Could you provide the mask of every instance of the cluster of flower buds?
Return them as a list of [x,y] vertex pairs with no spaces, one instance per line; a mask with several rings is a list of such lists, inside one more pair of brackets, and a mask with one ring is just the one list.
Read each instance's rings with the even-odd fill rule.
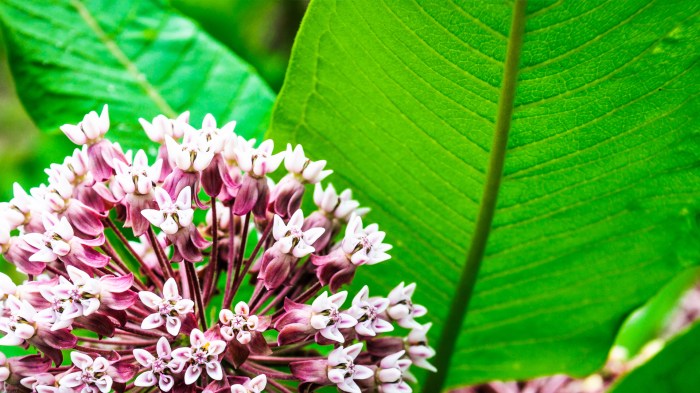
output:
[[[332,173],[323,161],[311,161],[299,144],[276,154],[271,139],[258,144],[235,134],[235,121],[219,127],[213,116],[207,114],[200,129],[189,125],[189,112],[173,120],[161,115],[150,121],[139,119],[149,139],[160,145],[157,158],[149,160],[144,150],[128,151],[103,138],[111,126],[106,105],[101,114],[90,112],[79,124],[60,127],[79,146],[71,156],[47,169],[48,182],[27,192],[15,183],[13,200],[0,204],[0,253],[27,277],[19,284],[0,272],[0,345],[21,346],[34,354],[11,358],[0,357],[0,391],[49,393],[130,391],[263,393],[310,392],[328,385],[344,392],[411,392],[411,366],[433,370],[428,360],[435,354],[425,338],[430,325],[416,321],[428,311],[411,300],[416,285],[401,283],[384,297],[371,295],[368,286],[351,295],[345,289],[360,266],[380,263],[390,259],[390,247],[376,224],[363,225],[366,212],[348,190],[338,193],[332,185],[320,183]],[[309,186],[317,209],[306,217],[299,207]],[[268,177],[280,167],[287,171],[276,184]]]

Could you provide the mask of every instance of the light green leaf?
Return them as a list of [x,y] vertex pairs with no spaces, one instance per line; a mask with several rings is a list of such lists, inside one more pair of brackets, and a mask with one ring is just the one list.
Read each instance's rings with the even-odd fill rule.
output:
[[[697,52],[699,3],[684,1],[532,1],[521,17],[513,14],[513,1],[415,1],[383,0],[343,1],[313,1],[299,33],[286,79],[273,116],[270,135],[280,142],[291,140],[303,144],[313,157],[328,159],[336,186],[352,186],[359,199],[374,209],[367,220],[378,222],[394,246],[392,261],[360,270],[356,283],[371,284],[373,296],[383,294],[402,280],[418,282],[416,302],[429,306],[433,344],[440,344],[437,361],[449,375],[446,385],[436,378],[423,388],[425,393],[436,393],[442,386],[459,386],[494,379],[517,379],[562,372],[583,376],[601,367],[622,319],[683,268],[698,261],[698,210],[700,203],[700,148]],[[482,246],[485,254],[466,319],[462,322],[474,275],[469,273],[481,259]],[[525,23],[524,34],[511,34],[511,22]],[[504,66],[510,42],[510,64]],[[499,164],[505,159],[502,179]],[[517,76],[517,89],[509,95]]]
[[633,370],[621,379],[610,389],[610,393],[628,393],[647,392],[652,386],[655,393],[686,393],[697,392],[700,385],[700,375],[697,371],[700,367],[700,324],[696,323],[671,341],[654,357],[641,366]]
[[642,307],[636,310],[629,316],[620,329],[615,341],[615,345],[625,348],[630,359],[636,356],[646,344],[660,336],[667,327],[679,305],[679,302],[692,286],[697,284],[700,274],[700,268],[696,267],[683,272],[674,278],[666,285]]
[[0,18],[8,45],[11,66],[19,94],[29,114],[41,129],[55,132],[62,123],[78,123],[84,114],[92,110],[100,110],[103,104],[109,104],[113,124],[109,136],[129,148],[142,148],[147,141],[137,121],[138,117],[150,118],[161,113],[172,117],[185,110],[192,110],[194,125],[207,113],[213,113],[220,122],[238,120],[237,133],[249,136],[259,136],[267,127],[274,96],[252,68],[204,33],[193,23],[173,10],[162,0],[75,0],[41,1],[3,0],[0,4]]

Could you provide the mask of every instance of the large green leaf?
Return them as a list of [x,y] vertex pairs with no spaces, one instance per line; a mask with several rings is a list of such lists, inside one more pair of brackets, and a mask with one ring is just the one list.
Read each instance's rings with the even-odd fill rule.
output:
[[610,393],[629,393],[646,392],[653,388],[654,393],[688,393],[697,392],[700,385],[700,374],[698,370],[700,366],[700,324],[697,323],[668,343],[658,354],[641,366],[633,370],[619,381],[610,389]]
[[0,21],[3,25],[12,68],[19,94],[30,115],[42,130],[56,130],[63,123],[77,123],[89,110],[99,110],[104,103],[109,104],[113,125],[110,136],[130,148],[143,146],[145,139],[137,121],[138,117],[150,118],[160,113],[173,116],[184,110],[191,110],[195,123],[210,111],[221,121],[238,120],[237,132],[250,136],[261,135],[267,127],[274,96],[252,68],[204,33],[193,23],[173,10],[162,0],[69,0],[45,1],[2,0],[0,4]]
[[[698,261],[698,231],[700,140],[698,125],[698,1],[534,1],[522,12],[515,14],[513,1],[322,0],[312,2],[296,41],[286,81],[273,114],[271,137],[302,143],[314,157],[329,159],[337,185],[353,187],[359,199],[373,207],[370,219],[379,223],[395,247],[392,261],[362,270],[355,282],[370,283],[377,295],[404,280],[419,282],[415,301],[429,306],[433,343],[440,344],[437,362],[448,375],[447,387],[495,379],[516,379],[561,372],[584,376],[602,365],[622,319],[682,268]],[[466,320],[464,314],[482,252],[484,257]],[[438,377],[425,386],[425,393],[436,393],[443,385]]]

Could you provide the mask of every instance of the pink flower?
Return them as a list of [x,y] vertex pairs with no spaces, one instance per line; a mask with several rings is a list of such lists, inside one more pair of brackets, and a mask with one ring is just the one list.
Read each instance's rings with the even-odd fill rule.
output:
[[145,306],[157,311],[143,319],[141,326],[144,329],[153,329],[165,325],[167,330],[171,335],[176,336],[179,332],[182,324],[181,317],[189,313],[193,313],[194,303],[191,299],[183,299],[179,294],[177,284],[173,278],[169,278],[165,283],[163,287],[163,299],[150,291],[143,291],[139,292],[139,297]]
[[100,236],[94,239],[88,240],[77,237],[73,232],[73,228],[65,217],[60,219],[50,214],[43,215],[43,224],[46,229],[43,234],[35,233],[24,234],[23,238],[30,246],[34,247],[35,253],[28,259],[33,262],[41,262],[45,263],[52,262],[59,259],[69,265],[81,267],[103,267],[109,262],[109,257],[94,250],[92,247],[98,246],[104,244],[104,237]]
[[369,298],[369,288],[365,285],[355,297],[352,303],[352,307],[346,312],[359,322],[354,326],[357,333],[364,336],[373,336],[394,330],[393,325],[380,317],[384,313],[389,304],[389,299],[378,297]]
[[267,378],[265,374],[261,374],[246,382],[242,384],[236,384],[231,386],[231,393],[262,393],[267,385]]
[[324,228],[311,228],[306,230],[302,230],[304,220],[304,216],[302,210],[297,210],[292,216],[287,224],[278,216],[274,216],[273,236],[278,242],[280,251],[287,254],[291,254],[298,259],[304,257],[315,251],[313,244],[324,232]]
[[170,391],[174,384],[174,378],[169,373],[176,369],[177,365],[172,362],[171,351],[170,345],[165,337],[161,337],[158,341],[156,348],[157,358],[146,350],[138,348],[133,351],[134,356],[137,362],[147,370],[139,375],[134,382],[134,386],[145,387],[155,386],[157,384],[162,391],[166,392]]
[[52,305],[39,313],[40,318],[44,321],[53,324],[51,330],[55,330],[70,327],[74,319],[84,316],[89,316],[101,309],[124,310],[132,306],[136,298],[136,293],[128,289],[133,285],[133,274],[122,276],[105,275],[97,279],[73,266],[67,266],[67,271],[70,281],[61,276],[59,276],[59,285],[42,289],[42,296]]
[[38,319],[37,311],[31,304],[24,300],[19,300],[15,296],[9,295],[5,303],[5,307],[9,312],[8,316],[0,318],[0,330],[6,333],[4,337],[0,338],[0,345],[7,346],[30,344],[34,346],[45,354],[57,364],[61,364],[62,358],[61,349],[72,348],[78,339],[70,333],[67,329],[61,329],[54,331],[50,330],[49,326]]
[[427,309],[420,305],[414,305],[411,299],[416,287],[415,282],[406,286],[403,282],[391,291],[388,297],[389,305],[386,310],[388,317],[398,323],[400,327],[409,328],[414,328],[422,326],[419,323],[415,322],[415,318],[423,316],[427,313]]
[[283,345],[303,340],[307,335],[316,333],[317,342],[322,337],[329,340],[341,343],[346,341],[340,330],[350,328],[357,324],[357,320],[350,315],[339,310],[347,297],[347,292],[343,291],[331,296],[324,292],[314,300],[311,306],[296,303],[287,299],[285,303],[285,313],[276,323],[275,328],[279,330],[278,342]]
[[108,110],[108,106],[105,104],[99,117],[96,112],[92,111],[84,116],[83,121],[75,125],[66,124],[60,127],[60,128],[72,142],[78,145],[82,145],[86,144],[91,145],[97,143],[102,139],[109,129],[110,123]]
[[35,355],[30,355],[18,357],[6,358],[4,354],[0,353],[0,391],[7,392],[11,392],[16,391],[5,383],[14,385],[18,381],[30,376],[39,375],[46,372],[51,367],[51,359]]
[[72,389],[66,387],[60,391],[56,386],[57,382],[56,377],[52,374],[44,372],[44,373],[35,374],[24,378],[20,380],[20,384],[24,387],[28,389],[33,393],[55,393],[57,392],[64,393],[72,392]]
[[177,119],[169,119],[163,115],[156,116],[151,123],[142,118],[139,121],[147,135],[149,139],[161,145],[158,151],[158,159],[162,160],[162,167],[161,172],[158,178],[158,182],[163,182],[168,175],[173,171],[168,155],[166,143],[166,136],[176,139],[180,139],[184,134],[185,127],[189,122],[190,113],[187,111],[177,117]]
[[297,145],[293,150],[291,144],[288,144],[284,159],[285,167],[289,173],[276,185],[272,191],[269,203],[272,211],[281,216],[286,218],[299,209],[305,189],[304,184],[316,184],[331,174],[333,170],[323,170],[326,164],[326,160],[312,161],[305,156],[302,145]]
[[37,333],[36,317],[37,313],[34,307],[26,301],[22,301],[11,295],[7,298],[5,306],[9,312],[8,316],[0,319],[0,330],[4,332],[5,336],[0,339],[0,345],[7,346],[16,345],[20,345],[33,338]]
[[342,392],[357,393],[361,393],[361,389],[354,380],[364,380],[372,377],[373,373],[370,368],[362,365],[356,364],[355,360],[362,350],[363,343],[359,343],[348,347],[339,346],[329,354],[327,359],[298,361],[290,363],[290,368],[294,376],[304,382],[320,385],[328,385],[335,384]]
[[272,233],[276,241],[275,245],[266,251],[263,257],[259,278],[264,280],[266,288],[270,289],[278,287],[286,280],[293,266],[298,259],[306,256],[315,251],[312,245],[321,235],[325,229],[321,228],[311,228],[304,231],[302,228],[304,219],[302,210],[297,210],[286,225],[280,216],[275,215]]
[[273,154],[274,144],[273,140],[266,140],[261,143],[259,147],[255,148],[246,142],[238,140],[237,145],[238,149],[236,153],[236,160],[239,168],[250,175],[257,178],[262,177],[276,170],[279,166],[284,158],[283,153]]
[[96,112],[92,111],[84,116],[83,121],[75,125],[66,124],[60,127],[60,128],[70,140],[79,145],[88,145],[89,165],[92,173],[96,181],[103,181],[107,179],[114,173],[113,168],[113,161],[118,160],[125,161],[124,156],[119,147],[103,139],[104,135],[108,132],[110,124],[108,106],[104,105],[103,109],[99,117]]
[[245,215],[252,211],[256,217],[264,217],[269,200],[269,187],[265,176],[269,173],[275,171],[279,166],[283,158],[282,153],[272,154],[274,144],[272,140],[266,140],[257,148],[252,147],[244,138],[238,137],[236,144],[235,156],[238,167],[245,172],[233,206],[234,213],[238,215]]
[[184,134],[185,125],[189,123],[190,111],[184,112],[175,119],[169,119],[162,114],[155,117],[150,123],[146,120],[142,118],[138,119],[146,134],[151,141],[161,144],[164,144],[166,140],[165,137],[168,136],[175,139],[181,138]]
[[354,361],[362,349],[362,343],[358,343],[346,348],[340,347],[331,352],[328,357],[328,364],[329,368],[328,375],[329,380],[335,384],[341,390],[345,392],[356,393],[360,393],[360,389],[355,381],[370,378],[373,374],[371,369],[365,366],[355,364]]
[[211,146],[204,140],[198,137],[195,132],[186,133],[182,143],[177,143],[175,140],[168,136],[165,137],[166,145],[168,149],[168,156],[173,167],[185,172],[200,172],[206,168],[214,157],[214,153],[211,149]]
[[151,166],[148,165],[147,158],[143,150],[139,150],[134,157],[133,162],[130,166],[119,161],[115,162],[116,174],[114,178],[115,192],[123,196],[126,207],[126,214],[125,227],[129,227],[133,228],[135,236],[139,236],[145,233],[148,227],[148,221],[141,213],[142,210],[155,207],[153,188],[159,178],[162,164],[162,160],[158,160]]
[[209,341],[199,329],[193,329],[190,335],[190,347],[181,348],[175,349],[172,353],[173,361],[179,373],[187,365],[184,380],[186,385],[190,385],[196,382],[202,373],[202,368],[205,369],[209,377],[215,380],[221,380],[224,376],[218,356],[223,353],[226,347],[226,343],[221,340],[215,340]]
[[348,223],[341,246],[327,255],[321,256],[312,256],[311,260],[314,265],[318,266],[317,276],[324,285],[329,284],[332,292],[336,292],[341,286],[350,282],[353,278],[357,267],[363,265],[373,265],[390,259],[390,255],[386,253],[393,246],[383,243],[385,233],[378,230],[377,224],[371,224],[363,229],[362,220],[359,216],[353,216]]
[[432,326],[432,322],[416,327],[412,329],[406,339],[407,353],[409,357],[415,366],[434,372],[438,370],[427,360],[435,356],[435,350],[428,345],[427,333]]
[[60,386],[65,387],[72,388],[76,390],[80,389],[82,393],[92,393],[98,391],[103,393],[107,393],[111,391],[113,383],[113,378],[107,372],[110,366],[108,360],[99,356],[94,359],[83,353],[75,351],[70,354],[73,363],[80,371],[70,373],[62,377],[59,381]]
[[166,235],[168,239],[174,246],[174,254],[171,261],[177,262],[183,260],[190,262],[196,262],[202,260],[202,255],[201,250],[209,246],[209,244],[201,235],[193,224],[193,220],[194,210],[192,209],[191,190],[189,187],[185,187],[179,194],[174,203],[169,194],[162,188],[155,188],[155,195],[159,210],[151,209],[145,209],[140,213],[152,224],[160,228]]
[[250,311],[248,305],[244,302],[238,302],[234,309],[235,313],[227,309],[220,310],[219,319],[222,325],[220,328],[221,335],[228,341],[235,339],[241,344],[246,345],[251,342],[254,334],[265,331],[269,323],[269,318],[262,321],[258,316],[249,314]]
[[379,392],[386,393],[408,393],[412,392],[411,387],[404,381],[404,377],[411,365],[411,360],[404,358],[405,351],[400,351],[384,358],[380,361],[379,366],[375,374]]

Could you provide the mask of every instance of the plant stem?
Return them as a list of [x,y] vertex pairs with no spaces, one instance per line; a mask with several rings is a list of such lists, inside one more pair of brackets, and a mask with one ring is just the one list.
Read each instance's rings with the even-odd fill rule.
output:
[[168,258],[160,244],[152,228],[150,226],[147,233],[152,247],[155,253],[163,271],[163,273],[166,277],[166,280],[174,277],[174,272]]
[[218,264],[218,225],[216,199],[211,197],[212,225],[212,248],[211,255],[209,259],[209,263],[205,271],[206,275],[204,283],[205,288],[205,292],[204,296],[207,303],[214,288],[214,274]]
[[443,390],[458,337],[465,319],[485,250],[495,211],[505,160],[508,137],[513,111],[520,55],[524,33],[526,0],[515,0],[504,69],[504,74],[493,141],[481,204],[465,265],[460,278],[447,318],[444,323],[435,361],[437,372],[429,376],[423,388],[423,393],[435,393]]
[[[251,266],[262,246],[267,240],[272,228],[272,220],[267,225],[258,243],[254,249],[250,257],[246,261],[240,273],[235,281],[233,291],[234,295],[239,288],[246,274]],[[245,244],[243,242],[242,246]]]
[[205,311],[202,299],[201,289],[198,276],[195,270],[194,263],[184,261],[186,271],[188,279],[191,283],[191,287],[193,291],[193,296],[197,305],[200,322],[203,331],[207,331],[207,325],[205,315]]

